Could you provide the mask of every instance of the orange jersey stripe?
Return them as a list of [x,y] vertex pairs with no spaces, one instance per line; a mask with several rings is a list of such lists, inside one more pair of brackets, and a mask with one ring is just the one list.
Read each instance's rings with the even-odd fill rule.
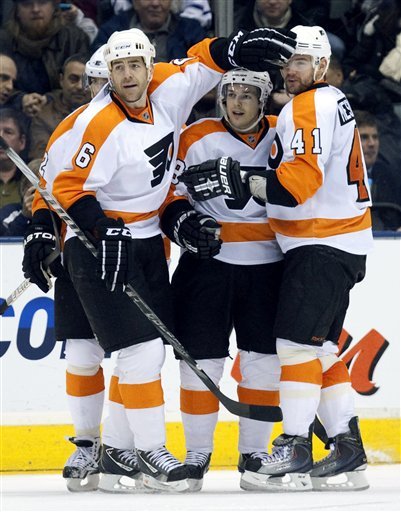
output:
[[[86,168],[79,168],[79,173],[75,167],[75,162],[82,148],[81,145],[72,159],[72,164],[74,172],[74,177],[80,186],[75,188],[80,190],[71,191],[69,185],[70,176],[68,171],[61,172],[54,182],[53,188],[54,194],[66,210],[78,200],[85,195],[95,195],[95,191],[88,191],[84,190],[84,185],[90,173],[100,148],[108,137],[111,131],[112,127],[115,127],[126,119],[125,115],[121,110],[116,108],[113,102],[111,102],[97,114],[89,124],[82,137],[82,143],[89,139],[96,149]],[[94,120],[96,120],[96,132],[92,133],[91,126]]]
[[217,398],[209,391],[201,391],[191,390],[180,388],[180,407],[182,412],[189,414],[199,415],[204,414],[209,414],[213,413],[218,412],[219,408],[219,402]]
[[259,390],[251,389],[238,386],[237,390],[238,396],[239,401],[248,404],[261,405],[265,405],[278,406],[280,401],[279,398],[279,391]]
[[311,91],[307,94],[302,94],[299,99],[296,95],[293,100],[293,110],[294,132],[300,128],[305,146],[304,154],[296,154],[294,149],[295,161],[287,162],[280,165],[277,170],[277,177],[280,182],[295,198],[299,204],[303,203],[315,193],[319,189],[323,182],[323,175],[318,165],[317,154],[313,154],[314,140],[312,134],[313,128],[317,126],[314,98],[315,91]]
[[301,220],[283,220],[269,217],[270,225],[274,232],[287,236],[293,237],[312,238],[321,238],[360,231],[371,227],[371,218],[370,211],[368,208],[363,215],[346,219],[325,219],[321,218]]
[[160,406],[164,404],[164,397],[160,378],[157,380],[149,383],[141,384],[119,384],[119,389],[125,409],[142,409],[156,407]]
[[188,150],[193,144],[207,135],[214,133],[225,132],[227,131],[223,124],[218,120],[211,119],[202,122],[201,124],[194,124],[187,130],[181,135],[179,149],[178,153],[177,158],[184,161],[187,155]]
[[338,384],[343,383],[350,382],[350,376],[347,368],[344,361],[340,360],[336,363],[325,372],[323,374],[322,388],[326,388]]
[[310,383],[320,385],[322,384],[322,369],[320,361],[318,359],[314,359],[314,360],[304,363],[292,365],[285,365],[281,367],[281,381],[292,381],[297,382]]
[[123,405],[123,401],[120,393],[119,386],[119,379],[117,376],[113,375],[111,378],[110,382],[109,391],[109,400],[116,403]]
[[66,389],[67,395],[78,397],[83,397],[93,395],[101,392],[105,389],[103,371],[100,367],[98,371],[94,376],[85,376],[72,374],[67,371],[66,374]]
[[268,223],[240,223],[224,222],[218,221],[222,225],[220,238],[225,242],[239,242],[254,241],[275,240],[275,235]]

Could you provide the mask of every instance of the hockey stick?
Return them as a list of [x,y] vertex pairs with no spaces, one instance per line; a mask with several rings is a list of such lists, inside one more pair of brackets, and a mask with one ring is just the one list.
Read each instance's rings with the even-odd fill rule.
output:
[[[153,311],[144,301],[129,283],[126,287],[125,292],[157,330],[165,340],[169,343],[207,387],[232,414],[239,416],[262,421],[277,422],[282,420],[282,413],[280,407],[276,406],[266,406],[247,404],[233,400],[223,394],[211,379],[188,353],[182,345]],[[2,137],[0,137],[0,147],[21,171],[42,196],[53,208],[58,215],[71,229],[77,236],[93,256],[97,257],[97,252],[94,246],[78,226],[50,192],[40,187],[39,180],[37,177],[14,150],[8,146]]]
[[21,295],[28,289],[31,284],[29,280],[25,279],[9,296],[0,306],[0,316],[2,316],[10,305],[18,299],[20,295]]

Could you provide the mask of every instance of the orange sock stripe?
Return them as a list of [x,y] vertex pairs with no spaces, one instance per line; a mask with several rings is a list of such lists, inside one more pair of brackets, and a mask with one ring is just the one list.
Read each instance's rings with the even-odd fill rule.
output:
[[105,389],[103,371],[100,367],[98,371],[94,376],[85,376],[73,374],[66,372],[66,389],[67,395],[78,397],[81,397],[93,395],[99,393]]
[[209,414],[213,413],[218,412],[219,408],[219,402],[217,398],[209,391],[204,391],[188,390],[180,387],[180,407],[182,412],[189,414],[199,415],[204,414]]
[[248,404],[260,405],[264,405],[279,406],[279,391],[263,390],[258,390],[246,388],[238,386],[237,391],[239,401]]
[[119,379],[117,376],[113,375],[111,378],[110,382],[109,393],[109,400],[113,402],[115,402],[119,404],[123,404],[123,401],[120,393],[119,386]]
[[156,407],[160,406],[164,404],[164,397],[160,378],[157,380],[149,383],[141,384],[118,384],[124,407],[127,409],[142,409]]
[[323,377],[322,388],[326,388],[341,383],[350,382],[350,376],[347,368],[344,361],[340,360],[337,362],[325,372],[323,373]]
[[281,367],[281,381],[289,381],[309,383],[320,385],[322,384],[322,369],[320,361],[318,359],[314,359],[314,360],[304,363],[292,365],[285,365]]

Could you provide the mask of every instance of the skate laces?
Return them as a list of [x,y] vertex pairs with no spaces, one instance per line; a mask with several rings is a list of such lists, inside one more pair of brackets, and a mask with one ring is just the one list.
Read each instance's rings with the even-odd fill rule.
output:
[[269,454],[265,452],[252,452],[250,453],[249,454],[249,458],[259,460],[261,460],[262,464],[269,456]]
[[126,449],[124,450],[120,449],[122,450],[117,450],[119,458],[120,458],[122,462],[128,465],[138,467],[138,461],[136,452],[133,450]]
[[278,462],[281,462],[287,459],[291,453],[292,450],[290,446],[281,446],[277,447],[274,447],[272,452],[270,455],[266,454],[262,461],[262,464],[266,464]]
[[175,458],[166,448],[162,447],[147,453],[150,462],[154,464],[159,466],[162,470],[170,471],[177,468],[182,466],[182,463]]
[[72,466],[81,469],[87,468],[88,466],[92,466],[97,469],[98,464],[99,454],[100,440],[94,438],[92,446],[80,446],[76,443],[79,442],[79,438],[66,438],[76,445],[76,450],[70,457],[67,462],[67,466]]
[[202,467],[206,465],[209,459],[210,455],[209,453],[190,451],[188,451],[186,456],[185,463],[185,464],[190,465],[198,466]]

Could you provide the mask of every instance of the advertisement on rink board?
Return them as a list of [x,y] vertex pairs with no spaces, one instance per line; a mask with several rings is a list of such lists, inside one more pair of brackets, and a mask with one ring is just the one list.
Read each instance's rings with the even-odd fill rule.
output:
[[[349,368],[357,406],[361,416],[374,417],[393,417],[398,415],[400,399],[399,395],[400,355],[400,253],[401,239],[377,238],[375,242],[375,249],[368,259],[367,274],[365,280],[354,288],[351,295],[351,302],[339,344],[339,354]],[[64,390],[65,366],[63,344],[54,339],[53,291],[43,295],[36,286],[32,285],[8,309],[1,319],[0,356],[2,364],[2,389],[14,390],[2,396],[3,424],[16,424],[45,423],[56,418],[68,422],[67,407]],[[21,270],[22,247],[20,242],[0,244],[2,271],[0,296],[4,299],[24,280]],[[163,373],[163,383],[166,403],[167,421],[179,420],[179,390],[178,367],[169,346]],[[235,398],[238,375],[236,360],[235,339],[233,335],[231,353],[233,361],[227,360],[222,389]],[[111,376],[114,355],[108,354],[103,365],[107,379]],[[173,270],[179,253],[173,248],[171,270]],[[232,417],[222,407],[220,419]],[[25,386],[19,385],[23,375]]]

